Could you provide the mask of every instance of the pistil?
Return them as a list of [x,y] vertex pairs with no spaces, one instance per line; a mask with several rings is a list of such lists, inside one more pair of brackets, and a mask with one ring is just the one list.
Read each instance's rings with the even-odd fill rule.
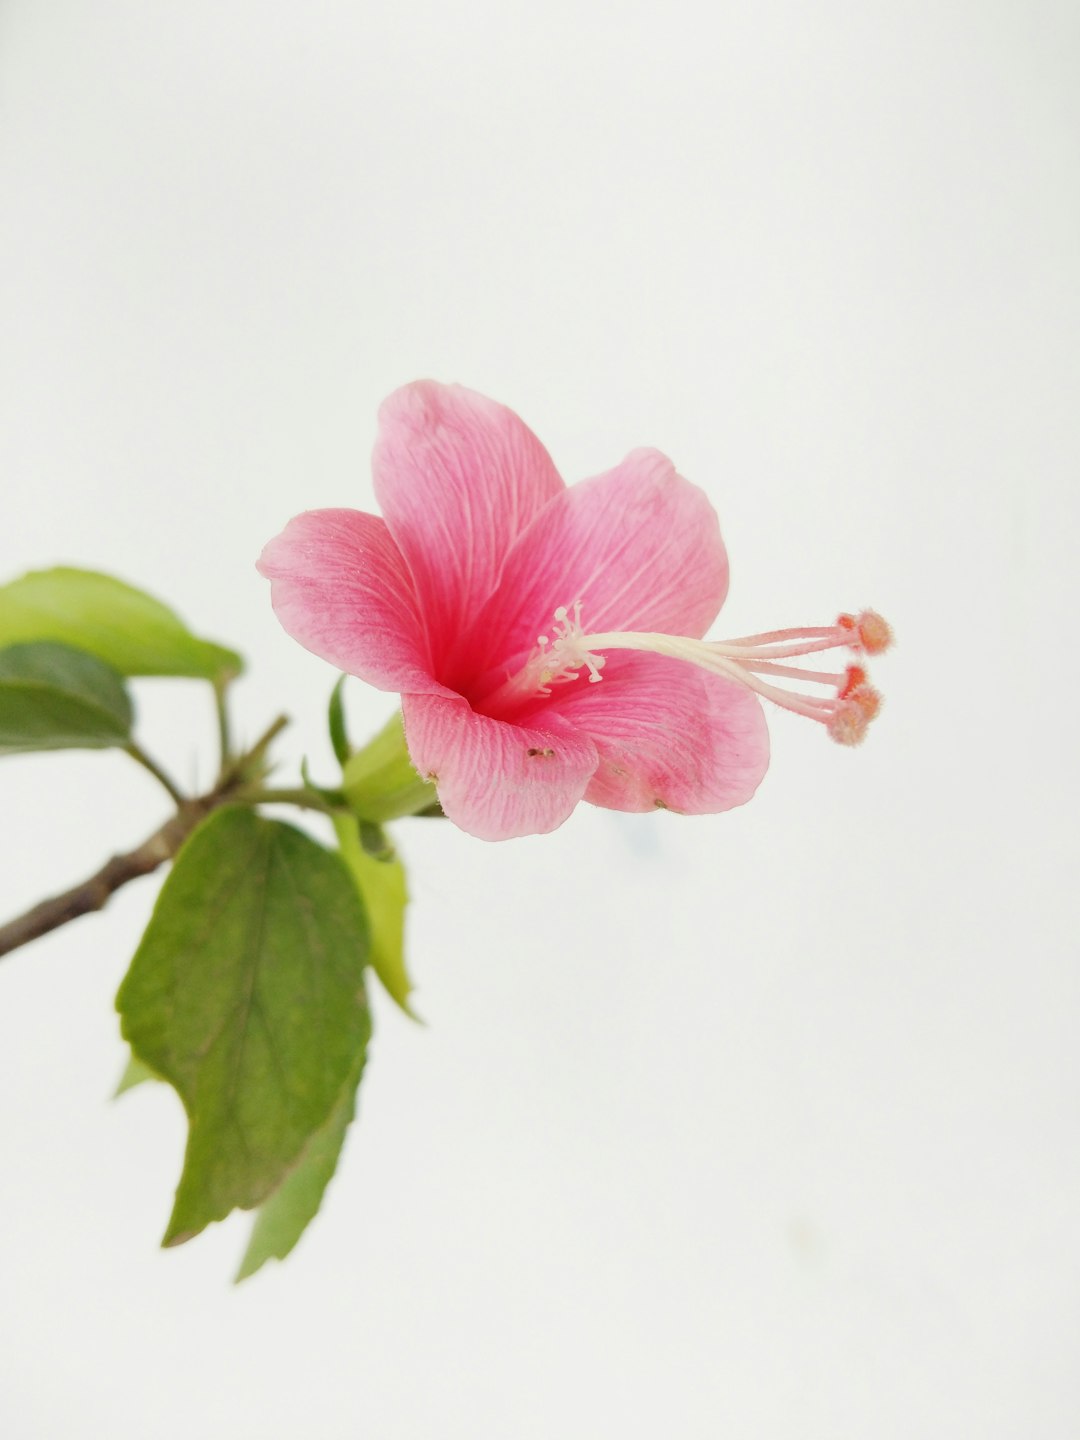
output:
[[[846,745],[859,744],[881,705],[881,696],[869,683],[863,665],[850,664],[840,671],[812,670],[779,662],[840,648],[870,655],[881,653],[891,642],[891,631],[883,618],[873,611],[841,615],[832,626],[776,630],[725,641],[708,641],[657,632],[583,632],[580,600],[569,607],[561,606],[555,611],[551,634],[539,635],[536,648],[521,671],[488,688],[481,686],[483,709],[493,715],[551,695],[553,687],[580,680],[585,670],[589,683],[601,683],[606,651],[623,650],[652,653],[678,660],[734,681],[787,710],[823,724],[831,738]],[[825,687],[830,693],[821,696],[774,684],[773,680],[791,680]]]
[[[880,710],[881,696],[869,685],[863,667],[851,665],[841,673],[807,670],[777,661],[845,647],[863,654],[880,654],[891,642],[891,632],[884,619],[872,611],[841,615],[833,626],[771,631],[727,641],[704,641],[657,632],[616,632],[584,633],[580,624],[580,604],[575,605],[572,619],[563,606],[556,613],[556,640],[539,637],[540,653],[548,665],[553,682],[571,678],[587,667],[591,684],[602,681],[603,651],[626,650],[655,653],[686,662],[734,681],[794,713],[820,722],[837,743],[856,744],[864,738],[867,726]],[[823,697],[771,684],[771,678],[796,680],[825,686],[833,692]]]

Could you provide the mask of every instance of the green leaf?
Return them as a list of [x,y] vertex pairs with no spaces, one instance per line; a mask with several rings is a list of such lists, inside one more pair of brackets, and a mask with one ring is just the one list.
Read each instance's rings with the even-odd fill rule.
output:
[[343,700],[343,689],[346,676],[342,674],[335,685],[330,698],[328,709],[328,725],[331,744],[339,764],[344,768],[352,752],[347,736]]
[[163,1244],[180,1244],[235,1208],[252,1208],[262,1203],[296,1167],[313,1136],[327,1126],[370,1038],[370,1020],[363,977],[369,935],[358,893],[340,860],[298,829],[239,807],[226,807],[211,814],[186,841],[173,866],[117,999],[124,1035],[136,1056],[177,1089],[189,1117],[189,1137],[176,1199]]
[[249,1242],[236,1277],[237,1283],[252,1275],[269,1259],[284,1259],[294,1247],[320,1207],[325,1190],[336,1169],[347,1129],[355,1114],[357,1090],[366,1058],[366,1051],[361,1053],[357,1070],[347,1083],[327,1123],[310,1138],[296,1166],[279,1187],[263,1204],[256,1214]]
[[128,1091],[146,1082],[162,1078],[132,1054],[118,1083],[113,1098],[118,1098]]
[[399,711],[369,744],[351,756],[344,765],[342,788],[350,806],[360,818],[377,824],[425,810],[438,803],[435,786],[421,779],[411,762],[405,742],[402,717]]
[[192,635],[171,610],[144,592],[105,574],[60,566],[51,570],[28,573],[0,588],[0,646],[29,641],[57,641],[90,652],[125,676],[162,675],[217,679],[239,675],[243,662],[237,653]]
[[408,898],[405,868],[398,859],[379,859],[367,853],[361,843],[358,823],[349,816],[334,816],[333,821],[342,857],[354,879],[368,917],[371,939],[371,964],[387,992],[410,1018],[417,1020],[408,998],[413,988],[404,960],[404,919]]
[[131,701],[118,673],[95,657],[65,645],[49,643],[17,644],[0,651],[0,755],[70,748],[106,748],[128,744],[133,715]]

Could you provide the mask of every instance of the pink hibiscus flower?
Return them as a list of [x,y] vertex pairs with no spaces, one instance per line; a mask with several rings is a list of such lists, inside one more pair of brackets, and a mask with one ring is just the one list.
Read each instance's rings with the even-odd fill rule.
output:
[[[842,743],[860,740],[879,703],[858,665],[830,675],[778,664],[791,656],[844,645],[874,653],[888,642],[888,627],[872,611],[812,630],[780,631],[724,643],[702,641],[727,594],[728,564],[715,513],[706,496],[655,449],[635,449],[614,470],[567,488],[541,443],[512,411],[462,387],[422,381],[397,390],[383,405],[373,461],[375,490],[385,518],[341,508],[299,514],[265,549],[259,562],[281,624],[301,644],[345,672],[401,695],[407,744],[417,772],[435,782],[445,813],[469,834],[492,840],[551,831],[582,801],[625,811],[719,812],[749,800],[768,766],[768,736],[758,694],[819,721]],[[832,692],[822,699],[773,685],[779,676],[812,680]]]

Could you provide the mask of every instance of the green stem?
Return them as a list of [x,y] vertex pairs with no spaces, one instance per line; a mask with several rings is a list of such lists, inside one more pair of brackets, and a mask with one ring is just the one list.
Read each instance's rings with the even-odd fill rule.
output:
[[184,803],[164,825],[134,850],[113,857],[91,877],[61,894],[39,903],[20,916],[0,927],[0,957],[86,914],[102,909],[116,891],[131,881],[151,873],[176,854],[183,842],[205,816],[219,803],[215,796],[207,796]]
[[243,754],[232,760],[219,777],[217,788],[235,788],[240,785],[253,781],[265,771],[264,761],[267,750],[278,734],[290,723],[288,715],[282,714],[277,717],[253,745]]
[[62,894],[42,902],[0,928],[0,957],[85,914],[102,908],[114,892],[136,878],[151,873],[174,856],[186,838],[204,817],[220,806],[236,801],[248,804],[279,801],[333,814],[337,811],[310,790],[262,790],[257,783],[247,783],[247,772],[260,773],[268,746],[288,722],[288,716],[279,716],[247,752],[231,761],[209,793],[189,799],[183,795],[160,766],[133,741],[126,747],[127,753],[157,779],[177,804],[177,812],[163,826],[133,851],[111,858],[96,874]]
[[224,774],[228,767],[232,758],[232,746],[230,730],[230,721],[227,705],[227,690],[230,680],[217,677],[213,683],[218,730],[220,757],[220,773]]
[[187,802],[187,798],[158,763],[154,760],[132,739],[125,747],[126,753],[151,774],[164,788],[178,807],[182,806]]
[[243,804],[287,804],[331,815],[343,813],[343,807],[332,803],[310,790],[303,788],[276,788],[248,787],[237,791],[233,798]]
[[269,746],[276,737],[290,723],[289,716],[282,714],[276,718],[259,738],[251,747],[244,758],[244,763],[254,760],[260,760],[265,754]]

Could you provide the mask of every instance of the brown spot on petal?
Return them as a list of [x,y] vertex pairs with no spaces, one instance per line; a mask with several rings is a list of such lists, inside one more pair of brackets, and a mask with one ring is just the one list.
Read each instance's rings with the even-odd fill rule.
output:
[[526,752],[528,757],[534,757],[553,758],[555,754],[554,750],[550,748],[536,747],[529,747]]
[[428,771],[425,777],[427,781],[434,784],[438,784],[438,775],[433,771]]
[[661,810],[667,810],[669,807],[663,799],[658,797],[654,799],[654,807]]

